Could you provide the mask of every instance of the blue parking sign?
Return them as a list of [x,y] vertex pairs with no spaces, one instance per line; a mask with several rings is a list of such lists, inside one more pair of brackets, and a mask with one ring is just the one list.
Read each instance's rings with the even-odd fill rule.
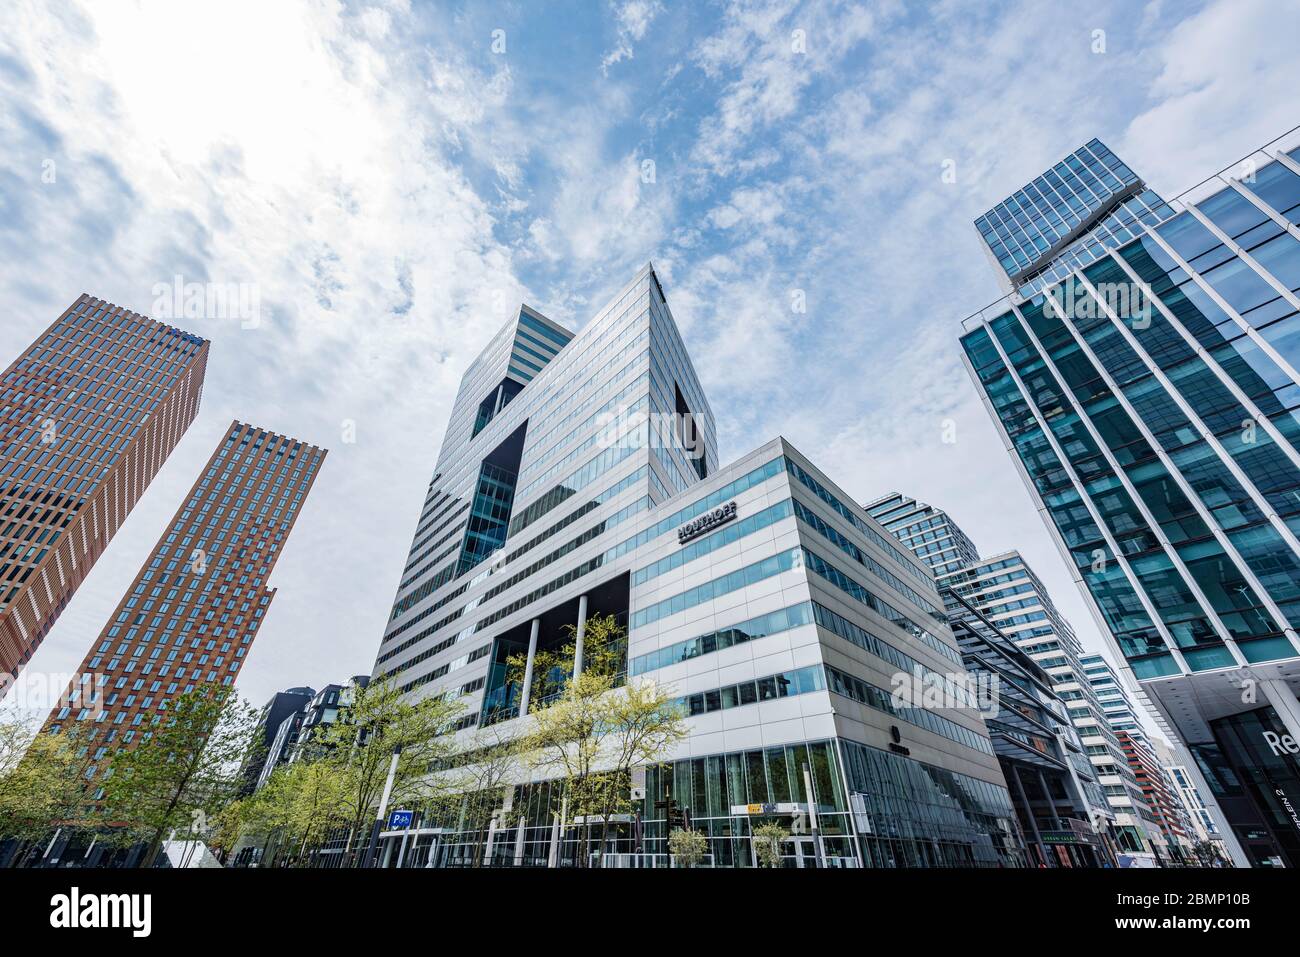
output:
[[409,828],[413,820],[413,811],[409,810],[394,810],[390,812],[388,820],[388,829],[391,830]]

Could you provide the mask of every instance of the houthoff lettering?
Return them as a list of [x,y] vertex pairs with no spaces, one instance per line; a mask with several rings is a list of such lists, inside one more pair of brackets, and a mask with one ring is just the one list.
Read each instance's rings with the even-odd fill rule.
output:
[[679,544],[684,543],[710,530],[735,518],[736,514],[736,501],[731,501],[704,514],[679,528],[677,533]]

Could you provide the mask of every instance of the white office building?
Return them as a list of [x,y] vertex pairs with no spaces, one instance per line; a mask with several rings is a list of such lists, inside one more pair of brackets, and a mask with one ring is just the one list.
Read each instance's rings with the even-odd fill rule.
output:
[[[999,766],[977,707],[905,707],[890,698],[891,680],[897,674],[965,675],[930,571],[797,450],[779,437],[720,468],[713,415],[652,268],[648,265],[575,335],[525,306],[491,342],[463,379],[372,676],[392,680],[409,696],[454,695],[466,706],[458,736],[472,742],[476,727],[520,728],[528,720],[534,687],[511,679],[508,657],[563,647],[569,626],[610,615],[627,628],[626,680],[663,682],[682,702],[690,732],[672,757],[638,774],[633,813],[614,823],[606,849],[610,859],[654,861],[666,854],[666,801],[709,837],[709,860],[718,867],[753,865],[753,821],[777,819],[793,826],[816,810],[820,841],[798,834],[783,849],[791,866],[1013,866],[1023,861],[1023,844]],[[578,826],[553,827],[564,804],[559,782],[531,778],[506,788],[489,864],[572,864],[580,846]],[[463,827],[453,815],[416,823],[403,866],[453,866],[470,862],[489,839],[487,832]]]

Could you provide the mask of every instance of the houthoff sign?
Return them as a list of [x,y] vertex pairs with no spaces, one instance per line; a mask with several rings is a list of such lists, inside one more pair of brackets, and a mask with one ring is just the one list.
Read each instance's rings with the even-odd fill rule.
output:
[[679,544],[683,544],[715,528],[732,520],[736,517],[736,504],[734,500],[707,512],[679,528],[677,532]]

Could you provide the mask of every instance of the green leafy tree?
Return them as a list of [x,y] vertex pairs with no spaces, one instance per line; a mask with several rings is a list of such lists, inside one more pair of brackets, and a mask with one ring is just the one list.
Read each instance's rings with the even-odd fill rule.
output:
[[548,706],[533,712],[534,724],[528,735],[530,760],[534,768],[563,780],[570,814],[583,817],[580,845],[580,865],[586,866],[592,820],[611,802],[609,774],[599,774],[601,750],[600,724],[608,710],[603,698],[612,688],[612,678],[585,670],[579,677],[570,681],[564,694]]
[[218,811],[211,823],[207,838],[207,844],[220,859],[224,862],[242,838],[249,834],[254,825],[257,807],[255,796],[234,800]]
[[[506,789],[512,786],[524,768],[527,739],[509,731],[501,724],[494,724],[477,730],[467,741],[458,767],[447,777],[446,784],[450,800],[443,802],[449,813],[459,813],[461,829],[477,832],[489,827],[493,815],[504,803]],[[476,841],[472,866],[480,866],[484,847],[483,843]]]
[[[571,813],[583,817],[580,846],[580,862],[586,866],[593,821],[600,821],[600,849],[606,847],[611,816],[630,810],[630,781],[632,768],[661,760],[686,734],[683,713],[659,687],[647,681],[622,686],[627,634],[612,615],[589,619],[585,630],[583,669],[575,679],[562,663],[575,657],[576,633],[561,649],[558,660],[544,659],[548,674],[565,675],[558,691],[541,696],[539,705],[529,708],[533,721],[526,748],[531,766],[563,779]],[[511,658],[511,667],[518,672],[520,663]]]
[[458,703],[436,696],[410,703],[395,685],[384,679],[355,690],[354,697],[338,720],[311,742],[320,763],[341,782],[337,806],[342,820],[349,825],[348,860],[353,866],[376,814],[395,749],[401,749],[389,807],[429,802],[446,784],[431,771],[451,754],[449,730],[462,709]]
[[152,867],[167,835],[174,830],[206,831],[208,822],[236,797],[242,781],[240,763],[252,743],[257,713],[225,686],[203,685],[177,698],[168,710],[157,712],[135,745],[119,751],[111,758],[103,783],[102,811],[105,820],[115,825],[120,840],[143,840],[149,842],[142,866]]
[[753,836],[755,852],[758,859],[759,866],[766,868],[778,868],[782,866],[781,845],[791,837],[790,831],[778,823],[770,822],[755,828]]
[[39,723],[13,719],[0,721],[0,837],[30,840],[44,835],[60,824],[81,816],[86,761],[75,732],[60,734],[38,734]]
[[263,866],[304,866],[310,859],[311,853],[323,843],[331,831],[347,822],[340,810],[350,784],[330,762],[300,760],[277,768],[260,790],[225,809],[230,833],[222,843],[229,848],[244,836],[257,836],[263,847]]
[[672,831],[668,840],[668,849],[678,866],[686,868],[693,868],[704,858],[708,851],[708,841],[704,834],[695,830],[686,830],[678,828]]
[[295,848],[292,861],[300,866],[306,862],[308,851],[321,845],[331,831],[343,822],[340,808],[347,792],[348,780],[337,775],[327,762],[296,762],[287,766],[288,789],[291,796],[287,830]]
[[614,689],[603,697],[604,712],[597,727],[603,764],[610,770],[605,777],[608,785],[604,790],[604,805],[601,811],[602,821],[601,847],[605,847],[611,816],[632,811],[630,780],[633,769],[661,762],[686,737],[687,729],[683,709],[657,684],[650,681],[634,681],[625,686]]
[[[568,638],[561,646],[539,649],[535,652],[529,712],[535,712],[551,703],[571,688],[577,641],[577,627],[571,623],[563,626]],[[621,674],[625,660],[626,633],[613,615],[589,617],[584,630],[583,673],[611,678],[611,686]],[[520,652],[507,658],[507,681],[522,689],[527,667],[527,653]]]

